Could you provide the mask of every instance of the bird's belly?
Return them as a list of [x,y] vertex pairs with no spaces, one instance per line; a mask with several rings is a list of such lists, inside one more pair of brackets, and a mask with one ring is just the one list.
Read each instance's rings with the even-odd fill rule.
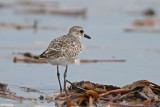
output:
[[65,66],[70,64],[74,59],[69,59],[61,57],[61,58],[48,59],[44,59],[47,60],[45,61],[51,64],[52,65],[60,65]]

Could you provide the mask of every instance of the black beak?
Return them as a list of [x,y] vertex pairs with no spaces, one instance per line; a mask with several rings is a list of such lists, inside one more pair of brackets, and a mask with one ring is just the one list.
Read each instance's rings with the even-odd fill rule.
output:
[[84,37],[88,39],[91,39],[91,37],[85,34],[84,33]]

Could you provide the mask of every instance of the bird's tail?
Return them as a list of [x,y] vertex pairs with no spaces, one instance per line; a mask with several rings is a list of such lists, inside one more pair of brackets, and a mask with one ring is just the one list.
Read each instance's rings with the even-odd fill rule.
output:
[[41,54],[42,55],[35,56],[34,59],[44,59],[45,57]]
[[41,55],[39,55],[38,59],[43,59],[47,57],[45,56],[43,52]]

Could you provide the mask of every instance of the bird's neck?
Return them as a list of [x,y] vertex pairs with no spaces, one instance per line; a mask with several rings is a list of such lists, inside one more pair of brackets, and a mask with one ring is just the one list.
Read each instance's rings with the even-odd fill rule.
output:
[[75,35],[77,36],[73,35],[69,34],[71,35],[66,35],[72,38],[75,38],[76,40],[81,41],[81,36],[77,35]]

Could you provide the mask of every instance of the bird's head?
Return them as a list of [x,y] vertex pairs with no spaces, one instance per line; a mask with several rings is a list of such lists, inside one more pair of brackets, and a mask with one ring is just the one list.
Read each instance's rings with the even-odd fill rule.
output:
[[86,39],[91,39],[91,37],[85,34],[83,28],[79,26],[72,26],[74,27],[70,28],[68,35],[70,35],[80,39],[83,37],[88,38]]

